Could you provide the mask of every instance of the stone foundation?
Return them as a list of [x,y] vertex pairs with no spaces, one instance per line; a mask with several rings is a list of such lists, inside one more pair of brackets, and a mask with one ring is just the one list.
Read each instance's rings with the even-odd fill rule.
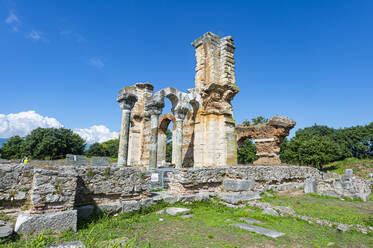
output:
[[291,188],[302,187],[306,178],[313,178],[322,179],[322,174],[316,168],[295,166],[282,166],[278,167],[270,166],[228,166],[226,167],[194,168],[177,170],[169,174],[170,184],[169,182],[170,191],[174,194],[188,194],[200,192],[220,192],[255,191],[264,191],[269,189],[276,190],[290,189]]

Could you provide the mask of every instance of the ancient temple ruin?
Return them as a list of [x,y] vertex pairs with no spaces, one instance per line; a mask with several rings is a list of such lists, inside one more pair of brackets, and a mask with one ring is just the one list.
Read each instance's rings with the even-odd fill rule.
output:
[[[166,133],[169,123],[173,122],[172,153],[172,162],[178,169],[185,165],[197,167],[207,167],[237,164],[237,154],[238,144],[242,143],[243,138],[254,138],[257,145],[259,160],[254,164],[269,164],[276,165],[280,164],[279,155],[279,144],[289,134],[289,130],[294,127],[295,122],[285,117],[272,118],[268,125],[261,127],[245,127],[241,125],[236,126],[231,101],[240,90],[236,85],[234,58],[235,45],[231,36],[221,38],[213,33],[208,32],[192,43],[195,49],[196,61],[195,87],[183,92],[171,87],[166,88],[154,93],[154,87],[149,83],[140,83],[121,89],[117,100],[122,108],[122,120],[118,161],[118,165],[156,168],[165,164],[166,148]],[[164,105],[164,98],[168,98],[172,104],[172,112],[161,116]],[[237,138],[237,130],[241,134]]]

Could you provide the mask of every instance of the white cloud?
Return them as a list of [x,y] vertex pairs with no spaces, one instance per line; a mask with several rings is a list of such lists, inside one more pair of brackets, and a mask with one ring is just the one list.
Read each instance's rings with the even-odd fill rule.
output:
[[20,21],[18,17],[12,12],[10,12],[8,17],[6,18],[5,22],[10,25],[13,24],[20,24]]
[[84,42],[86,41],[84,37],[80,34],[72,31],[73,30],[61,30],[59,34],[64,37],[71,37],[77,41],[75,42],[82,43],[80,42]]
[[61,123],[54,118],[44,117],[34,111],[28,111],[26,112],[22,112],[14,114],[7,114],[9,115],[0,114],[0,137],[7,138],[16,135],[24,136],[28,134],[33,130],[39,127],[46,128],[52,127],[56,128],[63,127]]
[[119,137],[119,133],[110,131],[106,126],[102,125],[94,125],[89,128],[81,129],[75,129],[74,132],[78,134],[84,139],[85,139],[88,144],[91,144],[97,142],[101,143],[111,139],[116,139]]
[[[3,114],[0,114],[0,138],[8,138],[12,136],[18,135],[23,137],[29,134],[33,130],[39,127],[44,128],[59,128],[64,126],[58,121],[54,118],[48,117],[43,116],[32,110],[24,112],[16,113],[12,113],[7,115]],[[97,142],[104,142],[111,139],[115,139],[119,137],[119,133],[117,132],[110,131],[110,129],[103,125],[95,125],[88,128],[77,128],[72,131],[78,134],[89,144]]]
[[43,33],[40,31],[34,30],[33,29],[27,37],[32,39],[36,41],[41,40],[39,39],[43,39],[42,38]]
[[99,69],[101,69],[105,66],[104,65],[103,61],[99,58],[95,57],[96,58],[91,58],[89,61],[90,65]]
[[19,19],[14,13],[14,12],[11,11],[5,21],[12,29],[13,32],[19,32],[19,27],[17,27],[21,25],[21,21]]

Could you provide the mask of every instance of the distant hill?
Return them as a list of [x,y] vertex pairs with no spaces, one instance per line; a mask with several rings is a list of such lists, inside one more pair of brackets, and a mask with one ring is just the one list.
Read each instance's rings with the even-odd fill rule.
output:
[[0,138],[0,147],[2,147],[2,144],[7,142],[8,138]]

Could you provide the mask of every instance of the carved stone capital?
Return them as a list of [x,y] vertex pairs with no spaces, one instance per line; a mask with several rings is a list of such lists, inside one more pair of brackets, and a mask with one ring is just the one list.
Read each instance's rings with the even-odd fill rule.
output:
[[145,106],[145,110],[148,114],[153,115],[160,115],[165,104],[164,105],[164,100],[163,96],[159,95],[160,94],[156,94],[151,97],[147,99]]
[[184,120],[189,110],[188,106],[188,102],[179,102],[177,106],[174,108],[173,113],[175,117],[176,120]]
[[120,105],[121,109],[125,110],[131,110],[134,106],[138,98],[137,97],[134,93],[123,91],[121,91],[118,96],[117,101]]
[[232,114],[232,108],[231,101],[235,95],[239,92],[239,88],[233,85],[223,85],[212,83],[202,88],[201,96],[202,100],[202,112],[206,114]]

